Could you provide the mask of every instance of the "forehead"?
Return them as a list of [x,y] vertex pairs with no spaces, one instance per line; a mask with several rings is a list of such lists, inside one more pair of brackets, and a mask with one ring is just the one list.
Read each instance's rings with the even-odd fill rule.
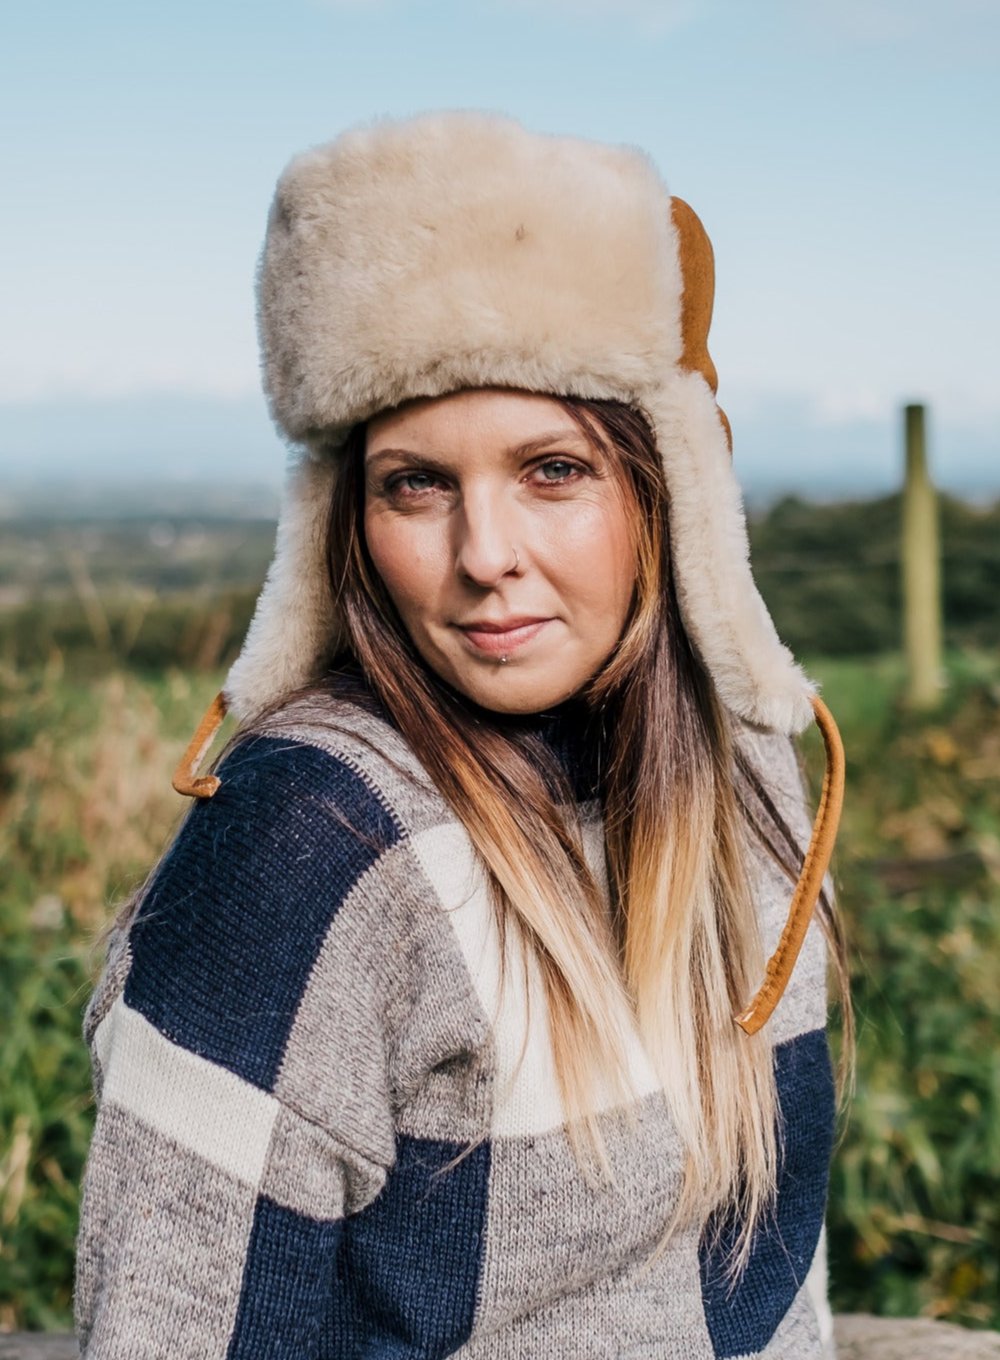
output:
[[585,436],[573,416],[558,400],[545,395],[499,388],[478,388],[464,390],[441,397],[416,399],[377,415],[368,422],[365,447],[369,454],[398,445],[414,451],[457,452],[472,441],[480,447],[502,449],[549,437],[554,441],[569,439],[584,440]]

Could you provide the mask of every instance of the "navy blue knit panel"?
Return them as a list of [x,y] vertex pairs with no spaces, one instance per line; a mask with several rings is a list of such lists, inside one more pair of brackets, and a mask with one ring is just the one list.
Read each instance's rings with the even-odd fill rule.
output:
[[262,1197],[258,1199],[245,1265],[241,1294],[233,1333],[227,1353],[227,1360],[301,1360],[316,1355],[320,1328],[334,1270],[334,1262],[343,1227],[343,1221],[326,1222],[313,1220]]
[[784,1154],[780,1170],[776,1214],[757,1232],[747,1270],[730,1296],[722,1271],[725,1256],[735,1240],[736,1228],[731,1221],[725,1224],[717,1246],[712,1250],[711,1239],[717,1220],[709,1221],[700,1252],[703,1303],[709,1333],[718,1359],[758,1352],[769,1343],[802,1284],[810,1267],[824,1220],[835,1117],[835,1094],[826,1032],[820,1028],[779,1045],[775,1053],[776,1078],[784,1128]]
[[397,822],[367,784],[345,763],[311,746],[282,739],[256,737],[239,745],[218,768],[221,785],[214,797],[195,805],[159,869],[130,933],[133,960],[123,998],[170,1039],[268,1091],[273,1086],[302,993],[333,916],[355,882],[402,833]]
[[435,1179],[434,1175],[463,1149],[459,1143],[397,1135],[397,1159],[379,1196],[361,1212],[345,1220],[343,1243],[337,1259],[337,1277],[320,1352],[320,1360],[342,1360],[362,1354],[402,1360],[406,1357],[433,1360],[450,1355],[467,1341],[472,1332],[485,1247],[490,1157],[489,1141],[480,1144],[456,1166]]

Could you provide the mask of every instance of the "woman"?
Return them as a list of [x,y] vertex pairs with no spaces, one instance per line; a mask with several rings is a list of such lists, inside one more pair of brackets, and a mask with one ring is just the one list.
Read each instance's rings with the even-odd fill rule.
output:
[[[777,636],[750,577],[742,512],[706,344],[712,297],[712,253],[700,224],[636,151],[532,134],[508,119],[452,112],[354,130],[293,160],[277,186],[258,281],[265,382],[275,422],[304,453],[291,472],[274,561],[244,648],[174,780],[197,800],[168,854],[121,917],[85,1020],[100,1108],[85,1177],[78,1252],[77,1329],[86,1358],[151,1356],[810,1357],[829,1353],[822,1228],[835,1103],[825,1033],[827,943],[843,988],[843,944],[827,891],[808,925],[833,838],[842,766],[833,721]],[[806,866],[809,820],[791,740],[815,715],[825,730],[831,767]],[[194,769],[227,707],[242,724],[212,776]]]

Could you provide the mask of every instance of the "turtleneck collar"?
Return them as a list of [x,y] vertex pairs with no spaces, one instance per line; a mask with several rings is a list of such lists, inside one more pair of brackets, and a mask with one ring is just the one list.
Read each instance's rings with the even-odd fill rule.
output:
[[[566,775],[577,800],[598,799],[605,747],[602,714],[590,712],[585,702],[576,695],[540,711],[524,714],[508,714],[486,709],[460,695],[455,696],[478,720],[508,734],[514,738],[534,738],[550,751]],[[392,721],[372,691],[358,663],[353,660],[338,669],[340,676],[349,683],[358,699],[363,692],[367,701],[388,720]]]
[[591,713],[583,700],[574,696],[554,706],[528,714],[507,714],[476,708],[477,717],[512,735],[535,738],[549,750],[565,773],[577,799],[584,800],[599,797],[600,781],[605,745],[601,715]]

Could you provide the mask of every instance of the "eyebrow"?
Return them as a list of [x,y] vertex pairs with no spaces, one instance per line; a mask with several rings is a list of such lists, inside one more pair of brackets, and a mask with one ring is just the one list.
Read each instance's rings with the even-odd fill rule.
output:
[[[581,431],[572,431],[564,428],[542,434],[532,439],[511,447],[507,451],[508,457],[512,460],[528,457],[537,452],[556,443],[578,442],[590,444]],[[372,467],[392,457],[404,458],[420,466],[435,468],[442,467],[441,463],[431,455],[421,454],[408,449],[391,447],[381,449],[366,460],[368,466]]]

